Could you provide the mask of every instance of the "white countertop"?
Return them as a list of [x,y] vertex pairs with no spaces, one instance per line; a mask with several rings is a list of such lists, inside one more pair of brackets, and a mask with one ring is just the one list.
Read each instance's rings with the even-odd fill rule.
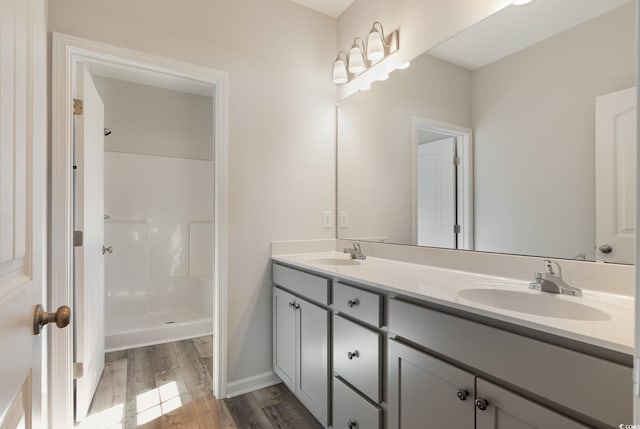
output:
[[[328,276],[358,283],[495,319],[631,355],[634,350],[634,301],[632,297],[585,290],[582,297],[550,294],[529,289],[528,282],[504,278],[370,257],[363,261],[354,261],[355,265],[339,265],[327,264],[326,260],[338,259],[348,264],[348,255],[337,252],[323,252],[272,256],[273,260]],[[569,306],[573,303],[589,306],[602,316],[597,320],[581,320],[544,316],[530,312],[515,311],[479,303],[459,296],[459,292],[470,289],[496,289],[502,291],[520,292],[531,295],[532,309],[538,304],[561,308],[565,304],[557,301],[567,301]],[[515,297],[524,298],[516,293]]]

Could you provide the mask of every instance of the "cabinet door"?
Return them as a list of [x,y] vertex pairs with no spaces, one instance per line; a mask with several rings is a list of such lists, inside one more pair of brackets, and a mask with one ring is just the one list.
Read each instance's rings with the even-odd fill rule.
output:
[[476,429],[524,429],[547,428],[578,429],[587,429],[588,427],[566,417],[516,394],[495,385],[478,377],[476,386],[478,400],[486,400],[486,409],[478,408],[476,412]]
[[330,376],[329,369],[329,346],[328,348],[330,315],[329,311],[301,299],[296,298],[299,328],[298,334],[299,356],[296,393],[299,399],[314,416],[324,425],[328,426],[329,380]]
[[296,324],[295,297],[291,294],[277,288],[273,288],[273,367],[274,371],[291,391],[295,392],[296,385],[295,381],[296,369]]
[[392,340],[389,343],[389,388],[388,429],[411,429],[436,428],[469,429],[474,427],[474,375],[435,358],[425,353]]

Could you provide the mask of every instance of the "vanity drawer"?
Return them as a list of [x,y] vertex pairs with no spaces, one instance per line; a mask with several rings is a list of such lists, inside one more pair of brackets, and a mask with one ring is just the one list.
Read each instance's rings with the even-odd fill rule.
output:
[[383,323],[382,318],[382,296],[378,294],[337,282],[333,286],[333,303],[335,308],[341,312],[363,321],[377,327],[381,327]]
[[343,429],[351,427],[354,429],[378,429],[382,427],[381,422],[382,413],[381,409],[370,403],[350,388],[337,378],[334,378],[333,389],[333,412],[332,427],[338,429]]
[[381,402],[381,346],[382,334],[337,315],[333,319],[333,359],[334,371],[341,377],[375,402]]
[[552,402],[609,425],[617,427],[620,421],[632,421],[632,369],[626,366],[535,339],[406,302],[391,299],[389,305],[389,328],[391,332],[458,362],[502,380]]
[[273,282],[278,285],[291,291],[299,295],[323,304],[329,305],[329,280],[318,276],[277,264],[272,264],[272,270]]

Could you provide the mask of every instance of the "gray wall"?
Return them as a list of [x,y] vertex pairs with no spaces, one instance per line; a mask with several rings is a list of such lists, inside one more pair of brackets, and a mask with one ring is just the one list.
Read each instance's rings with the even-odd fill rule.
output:
[[335,204],[335,87],[331,80],[331,66],[336,54],[336,20],[285,0],[49,0],[49,31],[56,31],[209,67],[229,73],[229,213],[228,379],[232,382],[271,371],[271,317],[270,240],[333,238],[334,230],[322,228],[322,211],[333,209]]
[[428,55],[423,55],[413,61],[408,69],[394,72],[389,80],[374,84],[370,90],[352,95],[338,103],[338,139],[340,143],[338,150],[338,209],[349,211],[349,228],[339,228],[338,233],[340,238],[383,238],[392,243],[415,243],[413,232],[413,173],[412,120],[415,116],[462,126],[471,127],[471,73],[464,69]]
[[213,160],[213,99],[209,97],[98,76],[94,76],[94,82],[105,106],[105,126],[113,131],[105,141],[105,150],[109,151],[208,160]]

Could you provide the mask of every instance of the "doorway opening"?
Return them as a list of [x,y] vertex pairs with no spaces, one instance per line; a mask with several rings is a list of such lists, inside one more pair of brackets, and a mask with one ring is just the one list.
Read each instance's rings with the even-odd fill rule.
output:
[[212,351],[199,350],[213,381],[210,387],[216,397],[226,397],[225,339],[226,299],[226,164],[227,160],[226,73],[60,34],[53,35],[52,201],[51,302],[73,302],[73,333],[51,340],[51,389],[64,394],[52,396],[53,422],[68,427],[86,417],[105,365],[105,351],[112,359],[127,350],[136,350],[198,338],[195,344]]
[[472,164],[472,129],[417,117],[413,117],[412,146],[413,160],[413,236],[415,244],[422,246],[473,250],[473,187]]

